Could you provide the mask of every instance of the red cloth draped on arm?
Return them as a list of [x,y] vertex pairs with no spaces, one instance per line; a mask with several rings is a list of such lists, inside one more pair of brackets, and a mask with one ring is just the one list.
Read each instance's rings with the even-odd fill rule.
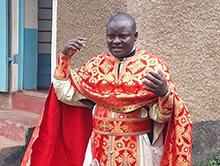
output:
[[90,109],[84,107],[70,106],[59,101],[56,96],[53,86],[52,84],[45,104],[44,113],[41,117],[35,129],[26,152],[23,160],[20,166],[29,166],[27,165],[36,166],[82,166],[87,145],[92,129],[92,114]]

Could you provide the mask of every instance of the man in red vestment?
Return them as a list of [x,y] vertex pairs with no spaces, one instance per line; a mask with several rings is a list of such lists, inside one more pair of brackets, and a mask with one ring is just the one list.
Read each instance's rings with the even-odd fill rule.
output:
[[187,166],[191,165],[192,126],[189,113],[185,105],[178,95],[173,85],[168,68],[159,58],[144,50],[137,49],[135,45],[138,35],[134,19],[129,15],[125,13],[116,13],[107,23],[106,39],[110,53],[98,55],[92,59],[80,69],[76,69],[72,70],[69,66],[71,57],[85,46],[86,39],[79,37],[69,41],[60,54],[57,67],[54,76],[54,80],[45,107],[44,115],[37,125],[21,166],[31,165],[50,166],[79,166],[83,165],[118,166],[122,165],[135,166],[163,166],[167,165],[176,166]]

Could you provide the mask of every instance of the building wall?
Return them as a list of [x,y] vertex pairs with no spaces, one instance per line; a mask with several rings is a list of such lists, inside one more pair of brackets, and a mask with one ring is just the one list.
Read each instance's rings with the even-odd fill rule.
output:
[[77,67],[84,63],[93,56],[101,52],[106,49],[105,38],[105,26],[109,17],[117,11],[126,11],[135,17],[138,26],[139,36],[138,47],[146,49],[163,58],[170,68],[174,82],[180,95],[184,100],[190,111],[194,123],[193,128],[193,162],[195,163],[212,158],[214,156],[220,154],[220,130],[218,126],[220,125],[220,93],[219,89],[220,85],[220,70],[219,66],[220,62],[220,2],[216,0],[211,1],[207,0],[190,0],[186,1],[170,0],[148,0],[144,1],[132,0],[118,0],[114,1],[100,0],[95,1],[77,0],[73,1],[69,0],[58,0],[58,4],[57,27],[58,31],[57,38],[57,53],[65,45],[68,40],[76,36],[87,37],[87,46],[84,51],[75,56],[73,62]]
[[36,89],[37,87],[37,75],[38,55],[38,42],[37,44],[38,38],[38,0],[24,0],[24,65],[24,72],[23,70],[24,75],[23,82],[24,89]]

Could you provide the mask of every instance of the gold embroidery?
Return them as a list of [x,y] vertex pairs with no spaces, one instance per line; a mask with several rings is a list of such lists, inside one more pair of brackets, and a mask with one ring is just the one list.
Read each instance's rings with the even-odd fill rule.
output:
[[[113,112],[97,104],[95,113],[93,117],[93,127],[92,143],[93,159],[99,161],[100,166],[137,166],[139,163],[139,153],[138,149],[139,145],[138,136],[143,129],[147,126],[152,127],[146,120],[150,120],[147,118],[141,118],[141,109],[135,111],[127,114],[114,112],[114,116],[112,116]],[[134,122],[138,123],[143,121],[143,124],[137,124],[136,129],[137,135],[134,135],[134,133],[129,133],[129,131],[134,132],[135,126]],[[119,133],[116,135],[112,134],[112,132]],[[126,122],[130,122],[130,127],[128,123]],[[100,120],[101,121],[97,121],[97,119]]]
[[[98,159],[100,166],[137,166],[139,155],[137,150],[138,148],[138,137],[136,136],[125,136],[127,137],[119,136],[105,136],[103,140],[103,145],[102,143],[101,147],[97,147],[97,146],[93,148],[93,152],[95,152],[93,158],[94,159],[101,158],[99,159]],[[99,136],[96,132],[94,137],[102,137],[101,135]],[[97,152],[101,150],[103,152],[100,154]]]
[[[127,58],[120,62],[122,67],[118,81],[118,59],[109,54],[103,54],[95,58],[85,65],[80,70],[76,69],[71,74],[73,81],[82,94],[88,98],[89,98],[98,103],[104,103],[104,105],[107,105],[112,108],[112,110],[125,113],[130,112],[149,103],[156,99],[153,93],[146,91],[143,87],[142,81],[146,73],[146,72],[153,71],[162,70],[163,66],[156,57],[150,54],[143,50],[138,50],[134,56]],[[168,77],[170,76],[164,70],[164,72]],[[132,100],[136,98],[138,100]]]
[[138,135],[146,133],[152,130],[152,121],[148,118],[125,118],[125,117],[122,119],[115,118],[111,118],[99,117],[95,115],[94,117],[93,115],[93,130],[100,134],[115,136],[125,136]]

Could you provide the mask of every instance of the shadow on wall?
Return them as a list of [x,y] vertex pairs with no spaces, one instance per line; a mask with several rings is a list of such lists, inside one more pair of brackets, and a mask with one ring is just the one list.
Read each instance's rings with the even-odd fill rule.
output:
[[203,161],[207,161],[211,159],[213,159],[213,157],[220,155],[220,120],[216,121],[207,121],[197,122],[193,123],[193,165],[201,163]]

